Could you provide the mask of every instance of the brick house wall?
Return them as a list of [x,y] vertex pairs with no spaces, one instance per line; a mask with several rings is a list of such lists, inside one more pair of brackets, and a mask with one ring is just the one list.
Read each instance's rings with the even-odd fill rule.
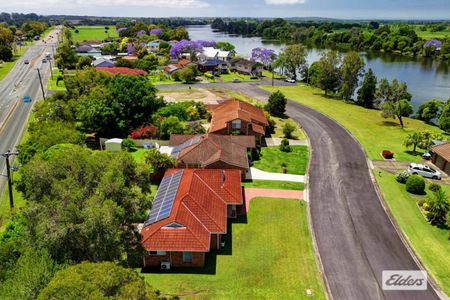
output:
[[150,255],[147,253],[145,254],[143,259],[144,267],[153,268],[160,268],[161,262],[170,262],[172,267],[203,267],[205,263],[205,252],[192,252],[192,262],[190,263],[183,262],[183,252],[167,252],[165,256],[158,256]]
[[211,237],[210,250],[220,250],[220,244],[222,241],[222,235],[220,234],[211,234]]
[[432,163],[436,165],[436,166],[447,174],[450,175],[450,164],[442,157],[435,153],[433,153],[432,159]]

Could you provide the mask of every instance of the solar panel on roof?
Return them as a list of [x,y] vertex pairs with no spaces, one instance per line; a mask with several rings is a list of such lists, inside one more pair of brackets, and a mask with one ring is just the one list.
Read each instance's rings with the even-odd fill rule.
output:
[[200,142],[202,138],[202,135],[196,135],[185,142],[179,145],[174,147],[171,153],[171,155],[173,158],[177,158],[179,153],[183,150],[191,146]]
[[164,177],[159,187],[156,195],[151,209],[147,219],[144,224],[144,227],[154,223],[166,218],[170,215],[183,173],[183,169],[173,174]]

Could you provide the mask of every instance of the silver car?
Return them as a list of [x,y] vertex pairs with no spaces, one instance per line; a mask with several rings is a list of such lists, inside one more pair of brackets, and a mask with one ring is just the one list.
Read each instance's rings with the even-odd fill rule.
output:
[[439,171],[435,170],[427,165],[419,164],[415,163],[411,163],[408,168],[408,172],[411,174],[415,174],[420,175],[425,178],[437,179],[441,179],[441,174]]

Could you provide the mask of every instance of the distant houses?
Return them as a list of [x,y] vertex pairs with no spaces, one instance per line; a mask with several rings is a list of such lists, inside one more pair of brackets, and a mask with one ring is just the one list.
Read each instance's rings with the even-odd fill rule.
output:
[[239,73],[254,76],[262,76],[263,66],[261,63],[249,60],[242,58],[235,58],[230,61],[230,70]]
[[202,52],[198,56],[198,60],[200,61],[213,60],[220,60],[224,62],[228,62],[230,61],[232,57],[232,53],[229,51],[224,51],[220,49],[217,49],[213,47],[204,47]]
[[93,67],[100,68],[110,68],[115,67],[115,62],[111,60],[103,58],[98,58],[92,62]]

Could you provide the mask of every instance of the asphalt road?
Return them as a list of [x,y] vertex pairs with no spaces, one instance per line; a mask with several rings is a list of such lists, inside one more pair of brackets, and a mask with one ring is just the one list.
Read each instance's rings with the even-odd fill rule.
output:
[[[42,100],[42,93],[38,77],[37,69],[40,70],[45,89],[50,73],[50,64],[41,62],[47,52],[53,53],[57,40],[56,30],[54,30],[43,40],[37,41],[34,45],[30,46],[20,59],[16,63],[14,67],[3,80],[0,81],[0,153],[15,149],[21,137],[33,105],[37,101]],[[6,174],[5,163],[5,159],[0,156],[0,174]],[[23,103],[22,98],[24,95],[31,96],[33,103]],[[0,193],[2,193],[5,183],[5,176],[0,176]],[[25,60],[29,60],[29,64],[25,64]]]
[[[311,150],[309,177],[309,199],[312,225],[324,271],[333,299],[352,300],[381,299],[404,300],[417,300],[440,299],[430,285],[427,291],[382,291],[382,270],[419,270],[418,266],[402,241],[386,213],[371,178],[365,154],[358,143],[346,130],[333,120],[314,110],[289,100],[286,111],[289,116],[300,123],[310,138]],[[224,84],[213,84],[213,87],[238,91],[262,101],[267,101],[269,93],[257,87],[257,84]],[[187,88],[183,85],[160,86],[157,88],[170,90]],[[212,84],[201,84],[194,87],[209,88]]]

